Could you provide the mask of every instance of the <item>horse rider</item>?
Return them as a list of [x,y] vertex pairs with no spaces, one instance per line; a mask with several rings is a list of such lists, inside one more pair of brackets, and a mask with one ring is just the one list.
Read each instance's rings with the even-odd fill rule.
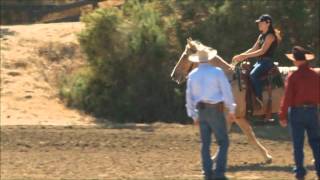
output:
[[273,67],[273,56],[278,44],[281,39],[280,35],[280,31],[274,28],[272,23],[273,21],[271,16],[267,14],[263,14],[255,21],[258,25],[259,31],[261,32],[256,41],[253,47],[242,53],[233,57],[232,61],[239,62],[252,58],[258,58],[258,59],[250,73],[250,79],[252,83],[254,93],[256,97],[256,100],[261,108],[263,104],[262,90],[264,81],[259,79]]

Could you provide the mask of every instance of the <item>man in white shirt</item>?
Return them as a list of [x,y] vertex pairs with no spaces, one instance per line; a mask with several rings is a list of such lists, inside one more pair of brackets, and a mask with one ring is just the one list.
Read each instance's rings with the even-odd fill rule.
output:
[[[227,154],[229,143],[226,121],[223,109],[225,104],[229,111],[229,118],[235,118],[234,114],[236,105],[234,101],[230,85],[227,78],[222,70],[218,67],[214,67],[208,63],[211,60],[217,55],[217,51],[208,47],[204,46],[197,50],[196,54],[189,56],[189,60],[193,62],[199,63],[199,66],[189,73],[188,77],[186,95],[186,105],[188,116],[192,118],[195,124],[199,124],[200,128],[201,144],[201,152],[202,164],[205,177],[205,180],[218,179],[226,179],[225,173],[227,164]],[[216,163],[216,168],[212,171],[213,164],[210,153],[211,139],[211,134],[214,133],[218,146],[219,145]]]

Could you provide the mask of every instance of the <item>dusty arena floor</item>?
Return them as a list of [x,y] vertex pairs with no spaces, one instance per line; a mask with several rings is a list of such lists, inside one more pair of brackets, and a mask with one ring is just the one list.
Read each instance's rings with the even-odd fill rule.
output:
[[[201,169],[199,151],[200,140],[197,128],[191,125],[159,124],[149,125],[115,125],[106,127],[100,126],[1,126],[1,179],[118,179],[155,180],[163,179],[178,180],[201,180]],[[233,128],[230,135],[231,143],[228,161],[229,165],[227,175],[233,179],[253,180],[270,179],[292,179],[291,169],[293,164],[291,153],[292,149],[285,129],[275,126],[254,127],[261,141],[270,151],[274,157],[273,164],[263,164],[263,159],[256,149],[249,145],[247,139],[237,128]],[[311,152],[308,146],[305,150],[306,157],[305,161],[309,171],[307,179],[315,179],[315,172],[311,162]],[[215,150],[215,143],[211,149]]]

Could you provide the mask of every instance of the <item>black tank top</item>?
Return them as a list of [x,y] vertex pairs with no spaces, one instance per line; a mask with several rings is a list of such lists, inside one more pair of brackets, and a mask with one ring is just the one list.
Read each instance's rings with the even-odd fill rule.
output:
[[[273,58],[274,53],[277,47],[277,41],[275,38],[274,40],[269,48],[264,54],[259,57],[261,58],[266,57]],[[275,36],[272,32],[268,32],[265,34],[261,34],[260,38],[259,39],[259,43],[258,41],[259,48],[261,48],[265,41],[267,35],[270,34],[274,36]]]

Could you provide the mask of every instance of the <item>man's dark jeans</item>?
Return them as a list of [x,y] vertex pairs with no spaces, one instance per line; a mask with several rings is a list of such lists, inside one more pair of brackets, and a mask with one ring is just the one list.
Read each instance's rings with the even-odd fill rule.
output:
[[291,128],[291,134],[293,142],[294,156],[295,165],[296,165],[295,169],[296,177],[303,177],[306,175],[306,171],[304,167],[304,152],[303,154],[305,132],[307,133],[308,137],[309,144],[312,150],[314,156],[317,175],[320,176],[320,119],[319,115],[317,111],[317,107],[293,107],[289,109],[289,120]]
[[[213,177],[219,178],[220,177],[224,177],[225,175],[227,163],[227,155],[229,144],[229,140],[227,132],[226,122],[225,117],[223,112],[216,108],[209,108],[199,109],[200,131],[202,145],[201,143],[201,154],[203,169],[206,179],[210,179]],[[213,132],[217,141],[218,146],[218,152],[216,164],[216,167],[212,175],[212,168],[213,164],[211,158],[210,150],[211,144],[211,136]]]

